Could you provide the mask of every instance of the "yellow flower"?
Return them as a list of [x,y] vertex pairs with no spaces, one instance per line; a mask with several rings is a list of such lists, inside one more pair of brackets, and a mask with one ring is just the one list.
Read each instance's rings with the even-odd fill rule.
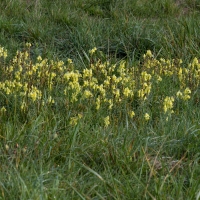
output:
[[5,60],[7,56],[7,51],[8,50],[4,49],[5,48],[0,46],[0,57],[3,57]]
[[71,117],[70,120],[70,125],[75,125],[73,126],[77,125],[78,121],[78,118],[76,117]]
[[164,112],[166,113],[167,111],[174,112],[171,110],[173,107],[174,98],[172,97],[168,97],[168,96],[164,99],[163,108]]
[[152,58],[153,56],[152,52],[149,50],[147,50],[147,53],[143,55],[144,60],[146,57]]
[[95,53],[97,50],[97,48],[95,46],[93,49],[89,50],[89,52],[91,55]]
[[37,59],[37,61],[40,61],[38,62],[42,61],[42,57],[40,56],[38,56]]
[[98,98],[96,100],[96,110],[99,110],[101,103],[100,97],[98,95]]
[[129,117],[132,118],[135,116],[135,112],[133,111],[129,111]]
[[83,87],[88,87],[89,85],[89,81],[87,80],[86,79],[83,83]]
[[8,58],[7,57],[7,50],[5,50],[3,54],[4,59]]
[[70,64],[74,63],[73,62],[72,59],[68,58],[67,62]]
[[176,97],[183,99],[185,101],[189,99],[190,99],[191,90],[187,87],[184,91],[183,93],[179,91],[178,91],[176,95],[178,96]]
[[74,125],[74,126],[78,124],[78,122],[83,116],[83,115],[79,113],[76,117],[71,117],[70,120],[70,125]]
[[48,103],[51,104],[55,103],[54,98],[53,100],[51,96],[49,96],[47,100]]
[[156,77],[156,81],[157,83],[162,81],[162,79],[158,74]]
[[144,117],[147,122],[150,118],[150,115],[147,113],[145,113]]
[[22,111],[26,110],[27,106],[25,102],[23,101],[20,108],[21,108]]
[[83,116],[83,114],[81,113],[78,114],[78,119],[81,119]]
[[191,94],[191,90],[187,87],[184,91],[184,94],[187,95]]
[[12,92],[11,91],[7,86],[5,89],[6,94],[8,95]]
[[42,95],[41,91],[39,91],[36,87],[32,87],[30,93],[29,91],[28,97],[30,97],[34,103],[35,100],[36,102],[36,99],[41,99]]
[[127,87],[126,87],[123,92],[124,96],[127,97],[134,95],[133,94],[132,90],[131,90]]
[[29,54],[26,50],[24,53],[24,59],[27,60],[29,56]]
[[113,100],[111,99],[108,100],[109,106],[109,108],[107,109],[111,110],[113,106]]
[[108,116],[104,118],[104,123],[105,127],[108,127],[110,123],[110,117]]
[[113,89],[113,91],[112,91],[116,99],[118,99],[120,96],[120,90],[118,89]]
[[182,92],[180,91],[179,90],[176,94],[177,97],[180,98],[183,96]]
[[149,74],[145,71],[144,70],[141,74],[141,80],[144,81],[150,81],[152,77],[151,74]]
[[102,83],[98,88],[102,96],[105,97],[106,95],[106,91],[103,86]]
[[26,45],[26,47],[30,48],[32,46],[31,43],[28,42],[24,45]]
[[84,69],[83,72],[83,78],[90,77],[88,78],[92,77],[92,69]]
[[7,152],[9,149],[9,147],[6,143],[5,148]]
[[33,100],[33,102],[37,99],[37,95],[36,91],[32,91],[34,92],[30,92],[28,96]]
[[5,107],[3,106],[0,110],[1,113],[5,113],[7,111]]
[[83,94],[83,98],[87,99],[88,98],[93,97],[93,93],[92,95],[91,91],[87,90],[85,90]]

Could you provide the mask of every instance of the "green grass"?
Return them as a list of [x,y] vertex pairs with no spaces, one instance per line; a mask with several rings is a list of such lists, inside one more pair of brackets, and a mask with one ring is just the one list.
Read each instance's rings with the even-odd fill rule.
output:
[[134,56],[138,57],[149,49],[153,49],[165,56],[189,58],[188,50],[192,56],[199,55],[198,45],[199,37],[199,6],[198,1],[176,1],[169,0],[155,1],[132,1],[128,0],[124,1],[107,1],[103,0],[99,1],[75,1],[71,4],[61,0],[52,2],[46,0],[40,1],[12,1],[11,0],[1,2],[0,32],[1,44],[14,51],[23,46],[24,40],[33,43],[37,52],[49,57],[58,57],[64,60],[68,57],[73,57],[77,58],[77,52],[82,53],[83,50],[87,51],[95,46],[99,47],[106,53],[110,53],[121,58],[127,55],[131,60]]
[[[143,103],[134,96],[134,100],[126,99],[111,111],[107,110],[106,103],[97,113],[92,101],[82,99],[77,103],[70,103],[63,93],[64,85],[53,82],[54,90],[50,92],[46,85],[46,78],[40,82],[26,79],[30,84],[37,85],[44,92],[42,97],[46,102],[50,94],[55,99],[56,103],[42,107],[39,100],[35,102],[25,99],[29,106],[27,112],[21,112],[20,108],[22,97],[16,93],[17,97],[13,95],[6,95],[0,85],[0,108],[6,107],[6,113],[0,112],[0,199],[137,199],[199,199],[200,187],[200,136],[199,85],[195,88],[195,78],[189,78],[185,83],[192,91],[191,98],[186,102],[175,99],[174,108],[175,112],[166,122],[166,117],[163,113],[161,104],[166,96],[173,96],[181,86],[175,74],[173,78],[165,76],[160,84],[152,84],[152,90],[147,101]],[[150,49],[154,54],[156,59],[163,58],[172,60],[180,57],[183,61],[182,68],[187,68],[188,64],[195,57],[200,58],[200,4],[198,0],[135,0],[77,0],[73,1],[57,0],[53,1],[43,0],[0,0],[0,45],[9,50],[8,58],[4,61],[0,56],[0,82],[15,79],[10,75],[5,73],[5,68],[11,65],[10,61],[18,50],[24,51],[26,42],[32,43],[30,50],[30,59],[34,64],[38,55],[51,60],[63,60],[66,66],[71,67],[67,63],[68,58],[72,58],[76,68],[81,72],[99,59],[103,62],[108,60],[118,66],[121,60],[126,60],[128,69],[134,66],[136,70],[137,89],[141,87],[139,79],[141,70],[147,70],[143,65],[144,61],[143,54]],[[70,125],[70,119],[80,113],[84,115],[76,125]],[[104,126],[102,119],[111,115],[111,123],[108,127]],[[132,119],[129,118],[127,112],[131,106],[137,115]],[[89,55],[88,51],[96,46],[99,50],[93,58]],[[144,121],[143,116],[147,111],[151,117],[149,121]],[[97,72],[96,77],[103,82],[103,75]]]

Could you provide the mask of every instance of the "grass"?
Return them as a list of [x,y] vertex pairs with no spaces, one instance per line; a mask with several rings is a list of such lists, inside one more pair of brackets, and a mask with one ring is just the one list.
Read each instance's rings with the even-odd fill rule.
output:
[[[0,199],[187,199],[199,199],[200,193],[200,172],[199,135],[200,131],[199,96],[199,31],[200,27],[199,20],[200,3],[196,0],[173,1],[169,0],[136,1],[126,0],[78,0],[67,3],[63,0],[56,1],[40,0],[5,0],[0,2],[1,13],[0,18],[0,45],[5,48],[0,50],[0,195]],[[146,112],[150,118],[145,120]],[[1,52],[6,53],[4,49],[8,50],[7,56]],[[166,102],[166,113],[164,109],[164,102]],[[177,91],[183,92],[178,96]],[[97,47],[97,52],[92,48]],[[118,78],[118,83],[114,77]],[[173,97],[174,101],[168,97]]]

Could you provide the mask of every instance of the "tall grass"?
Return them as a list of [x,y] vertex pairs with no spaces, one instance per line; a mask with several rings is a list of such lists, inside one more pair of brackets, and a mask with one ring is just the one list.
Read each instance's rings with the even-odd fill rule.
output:
[[34,44],[39,53],[49,57],[58,57],[64,59],[68,57],[77,57],[77,52],[81,53],[83,50],[87,51],[95,46],[101,48],[106,54],[108,50],[117,57],[127,57],[131,58],[135,55],[139,56],[151,48],[165,56],[189,58],[188,50],[183,51],[183,49],[189,49],[190,55],[194,56],[199,55],[198,46],[199,18],[197,1],[144,1],[119,1],[80,1],[78,0],[73,2],[59,1],[50,2],[46,0],[42,1],[5,1],[1,2],[1,13],[0,24],[1,44],[15,52],[19,47],[23,47],[24,41],[30,42]]

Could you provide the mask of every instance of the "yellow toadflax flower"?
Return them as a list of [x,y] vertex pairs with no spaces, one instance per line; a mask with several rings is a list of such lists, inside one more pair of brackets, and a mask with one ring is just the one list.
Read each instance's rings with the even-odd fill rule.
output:
[[72,59],[68,58],[67,60],[68,64],[73,64],[73,63]]
[[0,110],[1,113],[5,113],[7,111],[5,107],[3,106]]
[[144,117],[147,122],[150,118],[150,115],[147,113],[145,113]]
[[186,101],[191,98],[190,93],[191,95],[191,90],[187,87],[183,92],[183,93],[180,91],[179,90],[176,94],[177,97],[184,100],[185,101]]
[[26,45],[25,43],[26,47],[30,48],[32,45],[31,43],[27,42],[26,41]]
[[91,78],[93,74],[92,69],[84,69],[83,72],[83,77],[84,79],[88,77]]
[[78,122],[83,116],[83,115],[79,113],[76,117],[71,117],[70,120],[70,125],[74,126],[78,124]]
[[99,109],[101,105],[101,102],[100,97],[99,95],[97,99],[96,97],[96,110],[100,110]]
[[163,108],[164,112],[167,113],[165,112],[170,111],[172,113],[173,112],[172,108],[173,108],[174,97],[168,97],[168,96],[164,99]]
[[7,56],[7,51],[8,50],[4,49],[5,48],[0,46],[0,57],[3,57],[5,60]]
[[110,123],[110,117],[108,116],[104,118],[104,123],[105,127],[108,127]]
[[178,98],[182,98],[183,95],[181,91],[178,91],[176,94],[176,95]]
[[191,90],[187,87],[184,91],[184,94],[183,99],[186,100],[190,99]]
[[133,96],[133,94],[132,90],[131,90],[127,87],[126,87],[123,92],[124,96],[126,97]]
[[86,99],[92,97],[93,97],[93,95],[91,91],[87,90],[85,90],[83,94],[83,98]]
[[129,117],[132,118],[135,116],[135,112],[133,111],[129,111]]
[[23,101],[20,107],[22,111],[25,111],[27,107],[27,105],[25,101]]
[[38,56],[37,59],[37,61],[41,62],[42,61],[42,57],[40,56]]
[[91,55],[95,53],[97,50],[97,48],[95,46],[93,49],[89,50],[89,52]]
[[149,50],[147,50],[146,54],[143,55],[144,60],[147,56],[147,58],[152,58],[153,56],[152,52]]
[[49,96],[47,100],[47,103],[51,104],[55,103],[54,98],[53,100],[52,96]]

